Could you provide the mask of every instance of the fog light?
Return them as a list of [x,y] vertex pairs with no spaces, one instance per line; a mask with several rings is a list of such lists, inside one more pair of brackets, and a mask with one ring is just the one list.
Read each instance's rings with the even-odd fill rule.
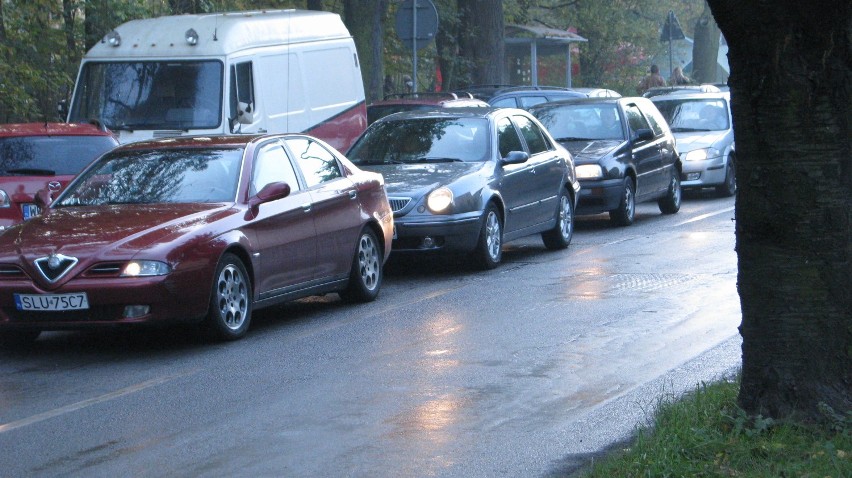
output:
[[422,247],[425,248],[432,248],[436,245],[432,237],[429,236],[425,236],[422,242]]
[[700,173],[698,172],[694,172],[692,173],[688,173],[686,176],[686,180],[691,181],[698,180],[700,177]]
[[150,310],[150,306],[146,305],[130,305],[125,307],[124,312],[124,318],[135,318],[143,316],[148,314]]

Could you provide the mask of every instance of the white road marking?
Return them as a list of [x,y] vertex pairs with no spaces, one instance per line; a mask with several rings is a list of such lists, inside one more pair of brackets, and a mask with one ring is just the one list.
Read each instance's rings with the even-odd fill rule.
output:
[[732,211],[735,209],[733,206],[728,208],[715,212],[702,215],[696,217],[682,222],[674,225],[675,226],[679,226],[687,224],[693,222],[705,219],[710,217]]

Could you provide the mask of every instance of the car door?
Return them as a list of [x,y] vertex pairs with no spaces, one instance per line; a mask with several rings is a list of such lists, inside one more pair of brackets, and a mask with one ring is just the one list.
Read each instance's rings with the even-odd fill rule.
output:
[[[635,103],[630,103],[625,106],[625,116],[628,122],[628,127],[632,150],[632,161],[635,167],[637,175],[636,194],[637,199],[656,193],[660,188],[660,184],[664,180],[662,168],[660,143],[651,126]],[[651,132],[652,138],[640,139],[639,133],[643,129]]]
[[529,200],[534,205],[529,208],[531,216],[527,222],[528,225],[537,225],[552,219],[557,209],[557,197],[562,180],[562,173],[563,169],[560,164],[563,161],[538,124],[528,117],[520,115],[513,115],[512,120],[516,125],[525,143],[530,154],[528,164],[531,174],[526,177],[530,182],[528,186]]
[[358,236],[364,222],[357,190],[355,184],[343,174],[343,170],[334,153],[311,137],[288,137],[285,142],[292,153],[305,179],[313,205],[312,211],[315,218],[317,255],[315,265],[315,279],[323,281],[347,276],[351,265]]
[[261,299],[277,295],[296,285],[308,282],[312,277],[312,269],[316,261],[316,234],[310,194],[300,184],[292,162],[281,141],[274,141],[260,147],[254,158],[249,193],[252,197],[268,183],[283,181],[290,185],[291,191],[287,197],[258,205],[256,215],[247,228],[254,231],[257,242],[256,252],[258,269],[256,287]]
[[660,165],[662,174],[659,176],[660,181],[657,186],[660,191],[665,191],[667,190],[673,176],[678,174],[677,168],[678,154],[676,150],[676,141],[669,128],[664,117],[652,102],[648,102],[637,103],[649,123],[657,138],[660,149]]
[[[503,177],[498,186],[505,205],[505,217],[504,232],[512,232],[532,225],[536,214],[533,210],[537,205],[536,195],[534,191],[535,177],[535,166],[529,160],[519,164],[505,164],[501,166]],[[500,158],[506,158],[510,152],[515,151],[527,152],[514,123],[507,116],[496,119],[496,126]]]

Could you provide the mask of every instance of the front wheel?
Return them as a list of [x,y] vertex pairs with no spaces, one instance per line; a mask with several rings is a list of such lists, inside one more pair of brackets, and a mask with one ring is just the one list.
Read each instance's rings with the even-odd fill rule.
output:
[[241,260],[235,254],[225,253],[221,259],[214,274],[211,298],[206,324],[214,337],[223,340],[235,340],[244,336],[249,328],[252,310],[252,293],[247,271]]
[[348,301],[369,302],[377,299],[382,280],[382,253],[376,235],[371,229],[365,228],[361,233],[357,244],[346,290],[340,292],[341,297]]
[[730,156],[726,166],[726,176],[723,184],[716,187],[716,192],[719,197],[731,197],[736,193],[737,185],[736,180],[735,165],[733,161],[733,156]]
[[555,227],[541,234],[542,239],[546,248],[553,250],[563,249],[567,248],[571,241],[574,229],[574,220],[573,205],[570,197],[565,189],[562,189],[560,193]]
[[502,248],[503,230],[502,225],[498,211],[495,205],[490,202],[485,210],[483,223],[480,231],[479,238],[474,254],[475,259],[478,266],[483,269],[493,269],[499,264],[502,258]]
[[664,214],[674,214],[678,212],[681,205],[682,191],[679,174],[677,171],[674,171],[669,187],[665,196],[658,201],[659,210]]
[[624,180],[623,190],[619,204],[617,208],[608,212],[611,220],[617,225],[622,226],[628,226],[633,223],[635,214],[635,187],[632,178],[626,177]]

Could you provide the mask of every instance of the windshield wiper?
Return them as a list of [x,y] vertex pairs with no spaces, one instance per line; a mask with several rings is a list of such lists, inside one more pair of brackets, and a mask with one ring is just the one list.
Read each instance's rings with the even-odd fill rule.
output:
[[596,138],[574,137],[563,137],[559,138],[555,138],[557,142],[568,141],[591,141],[596,139]]
[[22,175],[45,176],[51,176],[56,175],[56,171],[52,170],[37,168],[18,168],[16,169],[8,169],[4,172],[11,175]]
[[672,133],[673,132],[690,132],[707,131],[711,131],[710,129],[702,128],[677,127],[671,128]]
[[464,160],[458,158],[446,157],[424,157],[419,159],[418,157],[417,162],[421,161],[426,162],[464,162]]

